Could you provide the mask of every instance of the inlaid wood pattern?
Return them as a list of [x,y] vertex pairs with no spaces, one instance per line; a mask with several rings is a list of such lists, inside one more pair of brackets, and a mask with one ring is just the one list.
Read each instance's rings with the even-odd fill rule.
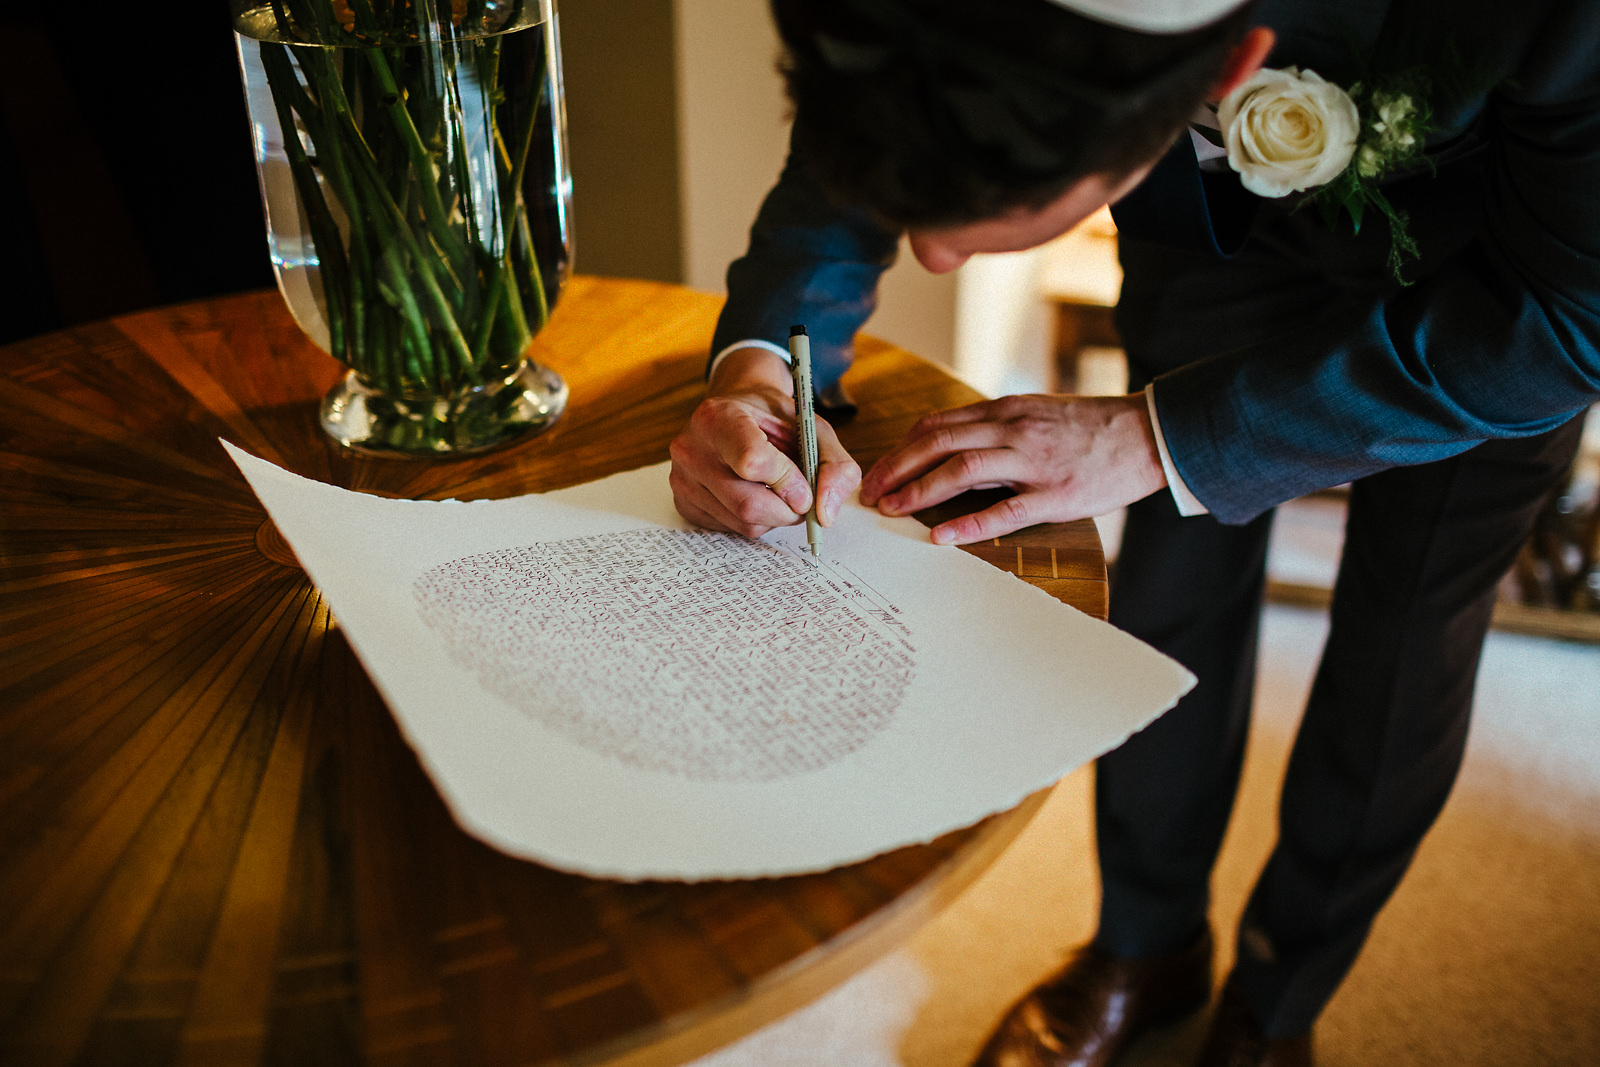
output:
[[[909,934],[997,855],[1039,803],[936,841],[822,875],[693,885],[596,881],[506,857],[457,829],[313,587],[216,440],[220,436],[300,474],[353,489],[408,498],[498,497],[557,488],[658,460],[700,394],[700,369],[719,301],[669,285],[576,278],[538,345],[538,358],[567,376],[573,399],[553,431],[483,457],[446,461],[376,460],[339,452],[318,430],[315,405],[341,371],[305,341],[273,291],[153,311],[0,348],[0,1063],[11,1065],[130,1064],[668,1064],[701,1053],[815,996]],[[842,434],[857,455],[870,461],[925,411],[974,399],[960,383],[899,350],[866,340],[852,381],[863,412]],[[972,551],[1094,614],[1104,614],[1105,573],[1091,524],[1037,529]]]

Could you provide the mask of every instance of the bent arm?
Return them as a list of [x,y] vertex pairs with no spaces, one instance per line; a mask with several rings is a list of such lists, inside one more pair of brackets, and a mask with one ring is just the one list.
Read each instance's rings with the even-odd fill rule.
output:
[[810,336],[815,387],[820,393],[836,383],[852,361],[854,335],[875,309],[878,278],[895,261],[899,232],[880,225],[863,212],[834,205],[791,154],[775,187],[769,192],[752,227],[748,252],[730,265],[727,274],[728,297],[714,334],[710,352],[719,353],[737,342],[760,339],[782,350],[792,324],[805,323]]
[[1174,465],[1195,495],[1224,522],[1242,522],[1285,499],[1394,466],[1427,462],[1458,453],[1486,439],[1539,434],[1563,423],[1600,395],[1600,19],[1574,4],[1565,18],[1552,21],[1515,76],[1491,96],[1485,121],[1492,156],[1483,216],[1471,239],[1425,278],[1383,302],[1181,368],[1155,380],[1154,399]]

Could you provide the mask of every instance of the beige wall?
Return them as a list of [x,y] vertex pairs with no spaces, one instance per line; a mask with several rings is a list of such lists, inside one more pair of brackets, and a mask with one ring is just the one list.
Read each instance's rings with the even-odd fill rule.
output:
[[[744,251],[749,225],[782,165],[787,147],[786,102],[776,65],[780,49],[768,6],[758,0],[675,0],[678,73],[679,169],[683,208],[685,283],[709,291],[723,291],[727,263]],[[956,278],[929,275],[904,253],[882,283],[880,307],[865,329],[942,364],[951,365],[955,330]]]
[[775,180],[783,162],[787,141],[786,105],[775,68],[779,47],[767,5],[759,0],[675,0],[675,36],[678,59],[677,152],[683,223],[685,284],[708,291],[723,292],[726,265],[744,251],[748,229],[762,199]]
[[[585,272],[678,281],[706,291],[722,292],[727,264],[745,248],[749,224],[781,167],[787,146],[787,107],[776,65],[780,49],[767,4],[759,0],[561,0],[579,269]],[[934,276],[922,270],[902,247],[901,259],[882,281],[880,308],[865,329],[952,368],[987,393],[1048,387],[1048,336],[1032,255],[977,263],[956,275]]]
[[586,273],[680,281],[683,276],[683,247],[677,150],[678,143],[672,0],[558,0],[574,189],[575,268]]
[[[744,250],[750,223],[783,163],[787,141],[786,103],[776,68],[779,48],[767,5],[759,0],[559,0],[573,173],[577,268],[582,272],[678,281],[707,291],[722,292],[726,265]],[[866,329],[949,366],[954,335],[955,279],[929,276],[905,255],[883,282],[881,307]]]

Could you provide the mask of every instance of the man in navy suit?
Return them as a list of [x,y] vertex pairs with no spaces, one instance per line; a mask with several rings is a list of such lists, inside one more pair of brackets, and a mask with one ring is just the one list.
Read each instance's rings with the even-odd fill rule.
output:
[[[1532,0],[1513,10],[1438,0],[1263,0],[1018,0],[971,6],[942,0],[777,0],[796,115],[791,159],[753,227],[749,254],[733,264],[705,399],[673,447],[675,496],[689,520],[754,536],[799,519],[811,496],[788,452],[793,415],[782,345],[790,322],[807,322],[825,411],[901,230],[929,270],[952,270],[972,254],[1037,246],[1110,201],[1119,224],[1125,280],[1118,316],[1138,392],[1117,398],[1013,397],[929,416],[864,477],[822,421],[818,507],[826,523],[852,489],[887,514],[908,514],[979,484],[1009,484],[1017,495],[987,511],[934,528],[934,541],[961,543],[1131,505],[1112,595],[1111,620],[1184,662],[1201,681],[1176,709],[1097,764],[1096,813],[1103,897],[1096,939],[1002,1019],[979,1062],[1008,1065],[1109,1063],[1142,1030],[1200,1007],[1210,994],[1209,876],[1232,804],[1244,748],[1271,507],[1313,489],[1351,482],[1349,522],[1326,647],[1284,783],[1278,843],[1252,895],[1238,934],[1236,960],[1201,1060],[1207,1064],[1309,1064],[1310,1032],[1447,796],[1462,757],[1475,670],[1498,582],[1576,448],[1580,412],[1600,394],[1600,6],[1578,0]],[[1405,85],[1429,118],[1406,165],[1374,172],[1393,219],[1369,210],[1364,227],[1298,204],[1245,189],[1229,136],[1184,129],[1199,100],[1248,88],[1260,66],[1310,68],[1337,85]],[[1415,254],[1393,261],[1396,234],[1411,238]]]

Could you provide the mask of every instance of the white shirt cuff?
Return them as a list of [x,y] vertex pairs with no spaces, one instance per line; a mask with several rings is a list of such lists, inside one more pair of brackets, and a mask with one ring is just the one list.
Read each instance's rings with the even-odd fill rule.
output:
[[1189,489],[1177,471],[1171,459],[1158,416],[1153,394],[1153,382],[1143,389],[1162,467],[1170,490],[1180,515],[1186,517],[1209,514],[1208,510]]
[[708,367],[706,375],[707,381],[711,378],[720,362],[733,351],[744,348],[759,348],[772,352],[782,359],[786,365],[792,365],[792,360],[789,352],[784,348],[769,341],[757,339],[745,339],[730,344],[716,354],[712,359]]

